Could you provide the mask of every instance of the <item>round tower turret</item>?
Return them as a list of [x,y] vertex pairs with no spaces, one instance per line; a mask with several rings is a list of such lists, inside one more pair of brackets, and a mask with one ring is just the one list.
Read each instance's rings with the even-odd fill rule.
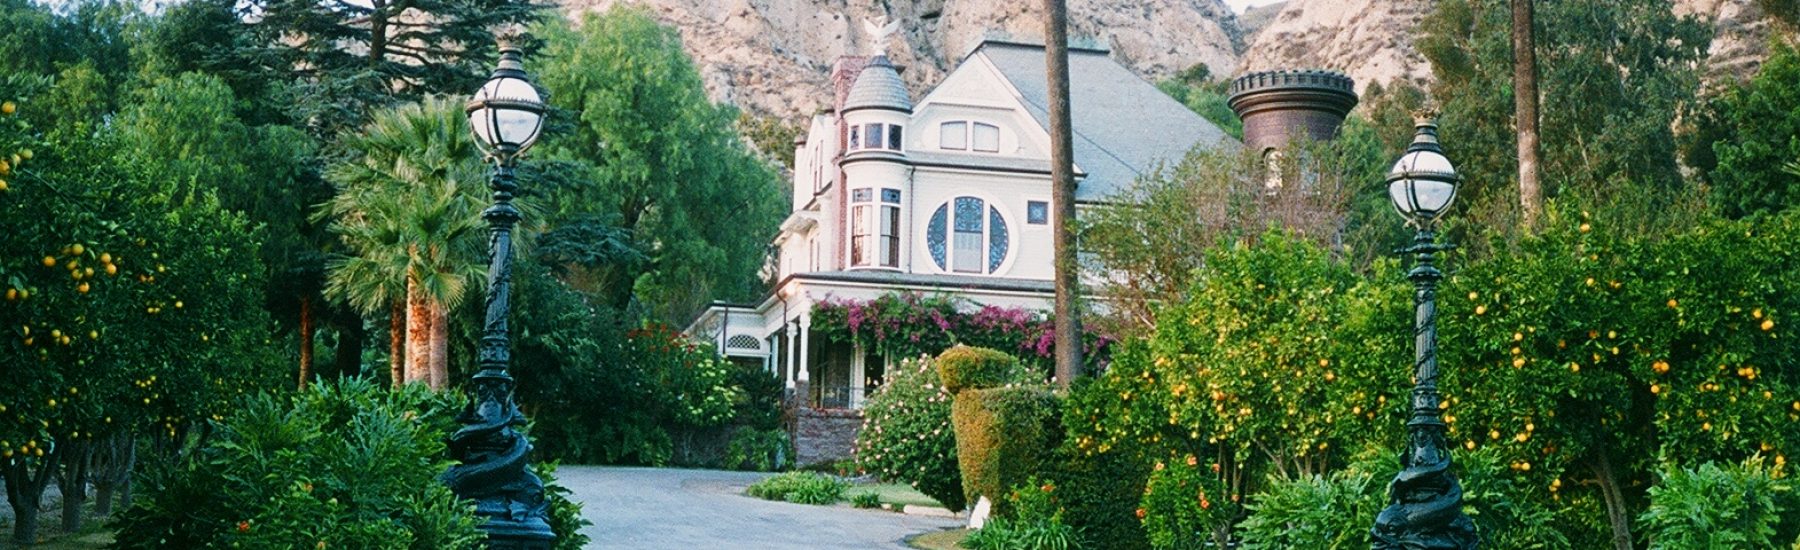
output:
[[1349,111],[1358,103],[1353,80],[1343,73],[1325,70],[1282,70],[1251,73],[1235,79],[1231,84],[1228,104],[1243,122],[1245,146],[1258,150],[1280,149],[1294,138],[1304,135],[1318,142],[1334,138]]

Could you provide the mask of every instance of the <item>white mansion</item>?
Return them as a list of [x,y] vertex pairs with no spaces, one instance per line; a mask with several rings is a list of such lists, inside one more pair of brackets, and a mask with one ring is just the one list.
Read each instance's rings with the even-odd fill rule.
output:
[[[753,362],[781,375],[801,412],[839,411],[840,424],[859,424],[864,394],[879,384],[886,358],[814,337],[809,331],[814,304],[827,300],[866,300],[897,291],[950,294],[974,304],[1049,310],[1053,301],[1051,194],[1045,53],[1042,46],[990,40],[975,47],[941,83],[915,102],[885,56],[840,58],[833,67],[834,109],[814,116],[805,136],[796,140],[792,210],[775,237],[777,282],[768,297],[754,304],[714,303],[686,329],[690,337],[714,342],[721,353],[735,361]],[[1070,48],[1071,109],[1078,205],[1103,202],[1161,162],[1175,162],[1196,145],[1239,148],[1240,142],[1115,62],[1102,50]],[[804,413],[796,426],[797,440],[812,437]],[[804,463],[836,453],[811,454],[803,443],[798,458]],[[824,444],[847,451],[849,442]],[[842,435],[816,434],[833,441]]]

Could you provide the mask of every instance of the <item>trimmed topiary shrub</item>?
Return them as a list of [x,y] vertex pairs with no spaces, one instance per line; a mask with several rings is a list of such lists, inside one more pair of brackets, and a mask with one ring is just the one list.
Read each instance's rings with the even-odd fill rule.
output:
[[865,422],[858,433],[854,451],[857,467],[885,481],[906,483],[953,511],[962,511],[965,503],[957,457],[957,447],[951,421],[951,396],[942,389],[932,361],[922,358],[903,361],[893,369],[885,383],[871,395],[864,409]]
[[1026,376],[1023,368],[1017,359],[1003,352],[990,349],[958,345],[947,350],[938,356],[936,366],[941,380],[947,392],[954,396],[965,390],[995,388],[1025,380]]
[[1003,507],[1007,488],[1017,485],[1039,472],[1040,466],[1061,440],[1057,398],[1049,389],[1041,386],[1015,386],[998,388],[964,390],[955,397],[952,415],[965,497],[971,501],[982,495]]

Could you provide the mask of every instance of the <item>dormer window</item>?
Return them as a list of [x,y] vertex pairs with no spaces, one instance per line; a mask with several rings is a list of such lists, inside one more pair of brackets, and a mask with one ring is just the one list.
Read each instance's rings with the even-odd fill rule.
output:
[[874,150],[881,150],[900,151],[902,147],[902,125],[882,123],[869,123],[851,126],[849,130],[849,151]]
[[940,149],[951,150],[971,150],[977,152],[999,153],[1000,130],[996,125],[969,121],[952,121],[940,123]]
[[900,247],[899,241],[901,190],[885,188],[879,190],[879,203],[876,202],[876,188],[860,188],[852,191],[851,204],[851,266],[856,267],[880,267],[895,268],[899,267]]

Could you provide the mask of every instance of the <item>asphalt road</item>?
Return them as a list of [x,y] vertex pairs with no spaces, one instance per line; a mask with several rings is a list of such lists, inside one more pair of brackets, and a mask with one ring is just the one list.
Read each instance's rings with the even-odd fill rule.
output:
[[591,538],[589,548],[648,550],[820,550],[905,549],[904,539],[917,534],[959,526],[960,522],[953,519],[907,515],[883,510],[858,510],[845,505],[817,506],[767,501],[742,495],[746,486],[770,474],[697,470],[563,466],[557,470],[558,482],[572,490],[574,499],[583,503],[583,516],[595,523],[583,531]]

